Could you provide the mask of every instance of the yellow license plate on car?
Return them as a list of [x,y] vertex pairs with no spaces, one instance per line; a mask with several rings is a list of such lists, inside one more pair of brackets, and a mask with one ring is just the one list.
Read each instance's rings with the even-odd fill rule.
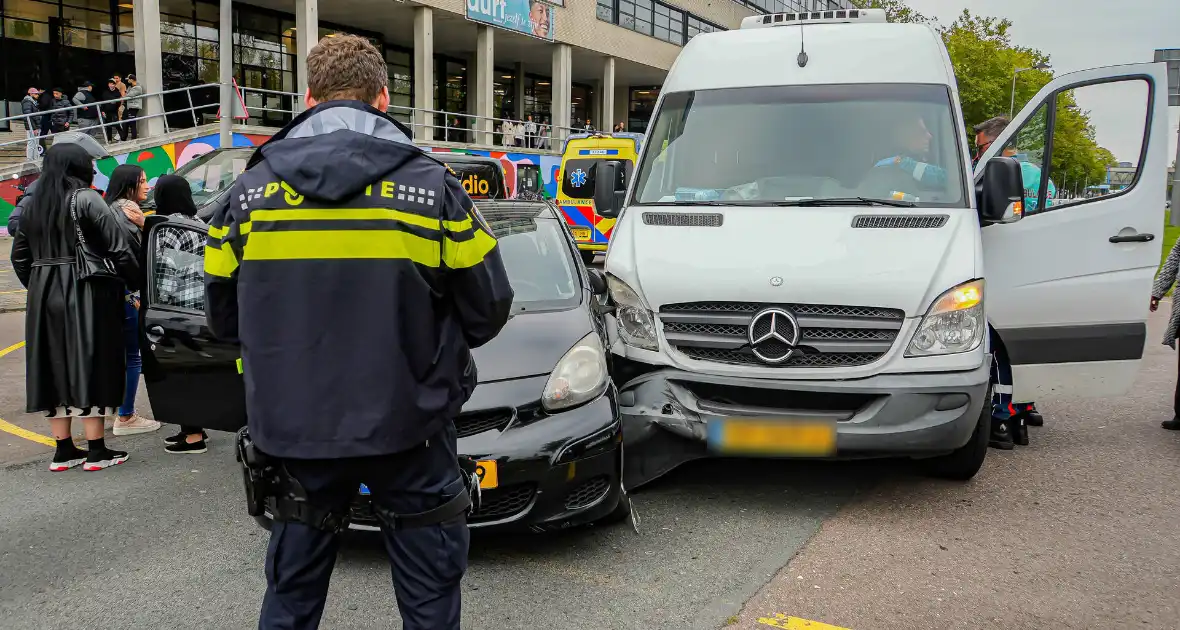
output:
[[591,240],[591,230],[588,228],[571,228],[572,233],[575,239],[581,241],[587,241]]
[[498,464],[496,460],[481,460],[476,462],[476,474],[479,476],[481,489],[493,489],[498,487]]
[[716,418],[708,423],[707,443],[712,451],[718,454],[774,456],[818,457],[834,455],[836,451],[836,426],[834,422],[816,421],[798,421],[751,418]]

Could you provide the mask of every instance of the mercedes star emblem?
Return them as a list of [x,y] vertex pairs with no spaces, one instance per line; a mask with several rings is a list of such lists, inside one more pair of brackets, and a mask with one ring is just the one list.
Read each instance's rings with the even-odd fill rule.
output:
[[791,357],[800,338],[800,329],[795,315],[785,309],[773,307],[762,310],[755,314],[750,323],[748,331],[748,340],[753,354],[760,360],[768,364],[781,364]]
[[775,287],[780,287],[783,283],[783,278],[778,276],[770,277],[770,284]]

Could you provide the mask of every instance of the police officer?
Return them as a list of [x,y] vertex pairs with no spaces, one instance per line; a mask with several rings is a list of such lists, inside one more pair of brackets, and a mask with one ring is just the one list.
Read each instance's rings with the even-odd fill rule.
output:
[[470,350],[491,340],[508,320],[513,294],[493,235],[458,181],[445,166],[411,143],[409,130],[388,116],[387,70],[382,54],[363,38],[342,35],[321,40],[308,56],[307,110],[256,151],[211,222],[205,262],[208,319],[215,335],[240,341],[247,402],[249,439],[281,472],[277,491],[266,500],[273,519],[265,570],[267,585],[259,623],[262,629],[302,629],[318,627],[349,504],[363,482],[369,488],[391,562],[397,600],[406,630],[460,628],[460,581],[466,571],[469,536],[465,518],[471,503],[457,457],[454,418],[475,387],[476,373]]
[[[993,363],[993,382],[994,394],[990,445],[994,448],[1010,451],[1016,444],[1025,445],[1029,444],[1027,426],[1042,426],[1045,421],[1033,402],[1013,402],[1013,378],[1010,360],[994,331],[989,331],[995,355]],[[1037,212],[1042,173],[1041,168],[1026,159],[1020,160],[1024,190],[1024,211],[1026,215]],[[977,153],[973,160],[973,165],[977,165],[979,159],[1008,126],[1010,120],[1000,115],[975,126]],[[1056,196],[1056,186],[1049,180],[1046,207],[1051,206]],[[1015,144],[1009,144],[1000,154],[1006,157],[1018,157]]]

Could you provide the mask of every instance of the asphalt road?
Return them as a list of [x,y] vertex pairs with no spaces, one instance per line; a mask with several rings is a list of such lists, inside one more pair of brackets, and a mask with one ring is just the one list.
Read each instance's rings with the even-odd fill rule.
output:
[[[854,628],[1175,628],[1179,619],[1180,545],[1175,545],[1180,501],[1180,437],[1158,429],[1158,420],[1168,418],[1176,355],[1156,345],[1158,330],[1153,326],[1149,356],[1137,387],[1127,398],[1103,401],[1042,401],[1050,424],[1033,432],[1034,446],[991,456],[979,478],[965,486],[919,479],[906,463],[704,462],[688,466],[634,495],[641,532],[623,526],[508,538],[477,536],[464,588],[465,626],[504,628],[648,628],[793,627],[775,617],[793,615]],[[2,432],[0,440],[0,627],[55,629],[99,619],[127,628],[242,628],[254,626],[264,584],[261,566],[267,537],[244,513],[240,480],[228,435],[215,435],[207,455],[175,457],[161,449],[167,427],[157,434],[108,439],[133,455],[127,464],[99,473],[48,473],[46,447]],[[353,535],[339,558],[325,617],[324,628],[399,628],[383,551],[372,537]],[[23,414],[23,349],[0,358],[0,416],[17,426],[45,434],[44,420]],[[0,315],[0,348],[19,340],[21,314]]]

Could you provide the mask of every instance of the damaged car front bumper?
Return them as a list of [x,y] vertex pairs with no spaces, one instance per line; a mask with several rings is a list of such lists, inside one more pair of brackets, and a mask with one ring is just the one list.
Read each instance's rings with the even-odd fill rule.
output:
[[991,364],[986,362],[975,370],[944,373],[887,374],[852,380],[773,380],[699,374],[667,367],[638,376],[621,387],[619,398],[625,448],[624,485],[629,489],[648,483],[686,462],[711,455],[707,442],[709,420],[721,418],[753,418],[834,422],[836,427],[836,458],[885,457],[930,457],[946,454],[966,444],[979,421],[982,406],[986,404]]

